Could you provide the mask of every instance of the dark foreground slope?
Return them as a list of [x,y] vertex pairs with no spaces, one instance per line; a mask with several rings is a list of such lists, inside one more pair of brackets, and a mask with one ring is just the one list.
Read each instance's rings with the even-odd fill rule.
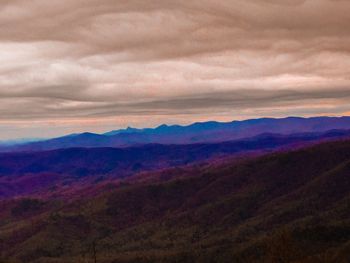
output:
[[155,176],[146,182],[126,182],[116,185],[110,184],[101,186],[101,193],[92,198],[83,195],[79,198],[70,202],[57,200],[20,199],[3,201],[0,205],[0,249],[3,262],[63,262],[136,262],[270,262],[331,262],[348,263],[350,259],[350,140],[327,143],[287,153],[276,153],[236,163],[229,163],[190,169],[192,176],[183,176],[187,171],[168,170],[172,176]]

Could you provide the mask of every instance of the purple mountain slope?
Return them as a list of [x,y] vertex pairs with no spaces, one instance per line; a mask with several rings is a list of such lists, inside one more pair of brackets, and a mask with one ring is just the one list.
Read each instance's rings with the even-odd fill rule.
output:
[[139,172],[152,171],[207,161],[211,162],[220,158],[255,154],[259,154],[281,149],[289,149],[310,144],[316,142],[350,137],[350,131],[335,130],[324,133],[308,133],[289,135],[265,134],[247,139],[226,142],[179,145],[170,145],[152,144],[135,147],[121,148],[73,148],[39,152],[17,152],[0,154],[0,199],[17,195],[38,191],[43,188],[47,189],[59,185],[68,185],[72,183],[78,183],[82,180],[102,180],[130,176]]

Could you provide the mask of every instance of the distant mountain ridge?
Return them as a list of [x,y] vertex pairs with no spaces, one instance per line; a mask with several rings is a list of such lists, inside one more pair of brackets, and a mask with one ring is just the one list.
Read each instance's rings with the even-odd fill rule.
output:
[[129,127],[126,129],[116,130],[103,134],[87,133],[75,134],[43,141],[27,143],[13,146],[4,147],[0,147],[0,151],[41,151],[77,147],[125,147],[155,143],[162,144],[183,144],[204,143],[221,142],[246,138],[256,136],[263,133],[289,134],[315,132],[323,132],[335,129],[350,130],[350,117],[314,117],[310,118],[292,117],[279,119],[269,118],[253,119],[241,121],[234,121],[225,123],[212,121],[208,122],[196,123],[187,126],[173,125],[162,125],[156,128],[152,128],[138,129]]

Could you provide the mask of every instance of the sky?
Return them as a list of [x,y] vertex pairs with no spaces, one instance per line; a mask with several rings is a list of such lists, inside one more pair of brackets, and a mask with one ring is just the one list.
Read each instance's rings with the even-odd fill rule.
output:
[[309,116],[327,115],[331,116],[350,115],[350,1],[345,0],[78,0],[0,0],[0,140],[19,138],[52,137],[75,132],[101,132],[130,126],[137,127],[153,127],[163,123],[170,124],[186,124],[199,121],[213,120],[222,121],[264,117]]

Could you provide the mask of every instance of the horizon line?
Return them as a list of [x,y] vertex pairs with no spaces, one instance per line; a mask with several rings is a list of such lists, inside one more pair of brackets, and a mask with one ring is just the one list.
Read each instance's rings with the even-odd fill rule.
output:
[[82,134],[92,134],[104,136],[108,133],[122,131],[129,129],[135,129],[140,131],[145,130],[153,130],[163,126],[170,127],[178,126],[176,127],[189,127],[196,124],[213,123],[226,124],[236,122],[243,122],[256,120],[271,119],[278,120],[295,118],[296,119],[305,119],[328,118],[346,118],[350,116],[346,115],[331,116],[327,115],[304,116],[300,116],[292,115],[293,116],[277,117],[270,117],[250,118],[239,120],[234,119],[230,121],[218,121],[214,120],[192,122],[188,124],[172,124],[164,123],[149,127],[143,127],[139,128],[128,126],[123,128],[108,130],[99,133],[90,131],[71,133],[63,134],[58,136],[48,137],[22,137],[11,139],[0,139],[0,144],[6,144],[25,143],[43,141],[58,138],[81,135]]

